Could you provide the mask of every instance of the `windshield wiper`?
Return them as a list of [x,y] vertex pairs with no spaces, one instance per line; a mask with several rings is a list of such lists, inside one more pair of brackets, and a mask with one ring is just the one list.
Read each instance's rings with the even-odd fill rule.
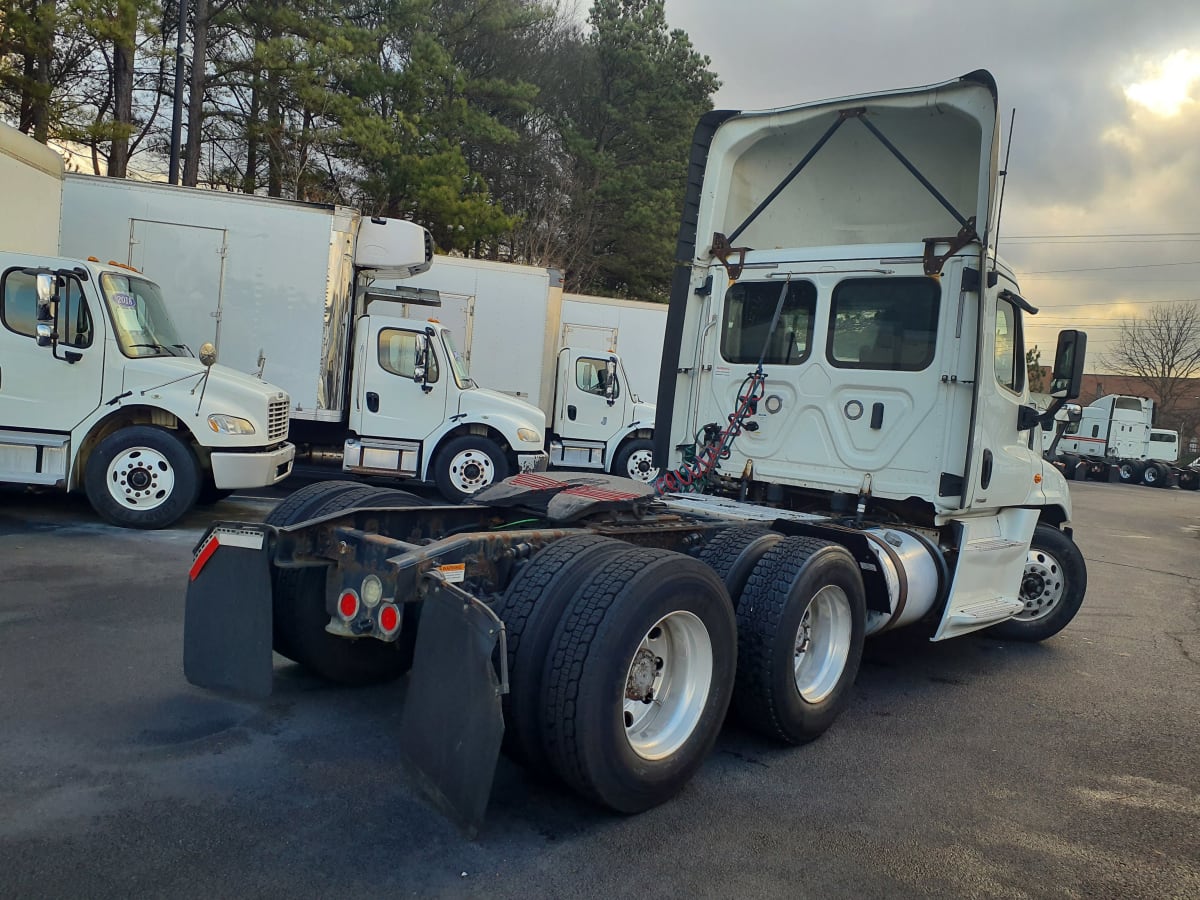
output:
[[[130,348],[143,347],[153,349],[157,351],[164,351],[169,352],[171,348],[159,343],[132,343],[128,345]],[[170,355],[175,356],[176,354],[170,352]]]

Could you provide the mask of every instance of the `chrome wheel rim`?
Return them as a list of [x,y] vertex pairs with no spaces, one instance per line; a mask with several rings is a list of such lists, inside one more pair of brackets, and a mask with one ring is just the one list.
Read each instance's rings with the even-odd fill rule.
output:
[[449,478],[452,486],[463,493],[472,494],[490,485],[495,480],[495,466],[489,455],[481,450],[472,448],[461,451],[452,458],[449,465]]
[[1156,467],[1148,467],[1143,474],[1143,480],[1148,485],[1154,485],[1158,480],[1158,471]]
[[851,641],[852,621],[850,602],[844,590],[837,585],[826,585],[815,594],[803,616],[795,637],[794,677],[796,687],[802,698],[809,703],[819,703],[831,694],[839,682],[849,657]]
[[645,483],[651,483],[657,478],[659,470],[653,464],[653,451],[648,449],[638,449],[631,454],[626,465],[626,476],[633,480]]
[[118,454],[110,463],[107,470],[107,486],[111,498],[126,509],[144,511],[155,509],[168,500],[174,488],[174,471],[168,459],[157,450],[147,447],[131,447]]
[[705,625],[696,615],[685,611],[676,611],[664,616],[643,637],[629,664],[623,696],[622,715],[626,738],[632,750],[645,760],[661,760],[676,752],[693,734],[703,714],[710,691],[713,674],[712,643]]
[[1015,618],[1025,621],[1035,621],[1050,615],[1061,601],[1065,593],[1066,583],[1061,564],[1053,555],[1041,549],[1031,548],[1027,556],[1027,561],[1021,585],[1020,597],[1024,605],[1022,610]]

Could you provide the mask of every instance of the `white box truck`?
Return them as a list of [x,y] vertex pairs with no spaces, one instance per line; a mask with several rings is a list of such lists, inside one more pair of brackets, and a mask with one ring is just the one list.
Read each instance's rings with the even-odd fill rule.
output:
[[288,396],[278,388],[186,352],[173,326],[161,288],[127,268],[59,255],[59,233],[64,164],[55,152],[0,123],[0,185],[7,200],[0,227],[0,483],[85,492],[96,511],[112,524],[142,528],[168,527],[199,501],[214,500],[232,490],[276,484],[290,473],[295,449],[288,441]]
[[270,378],[290,392],[292,433],[303,461],[334,463],[357,475],[433,480],[447,499],[458,501],[513,472],[546,468],[544,414],[535,406],[477,385],[459,364],[452,333],[442,324],[405,316],[395,291],[376,286],[386,280],[406,279],[430,266],[433,253],[429,232],[410,222],[363,216],[350,208],[69,174],[64,185],[63,248],[119,259],[161,281],[174,302],[172,313],[188,341],[212,340],[224,364]]
[[[700,120],[693,141],[662,360],[657,452],[666,471],[656,488],[597,474],[517,475],[462,506],[431,509],[348,492],[339,484],[310,485],[280,505],[266,523],[227,524],[203,538],[189,572],[183,663],[190,682],[265,697],[274,678],[271,646],[327,679],[360,683],[408,675],[396,752],[469,828],[483,818],[500,748],[599,805],[629,814],[673,797],[702,766],[732,705],[746,725],[785,745],[821,736],[849,706],[866,636],[905,626],[938,640],[987,629],[1002,640],[1044,641],[1067,627],[1084,601],[1086,562],[1072,538],[1069,484],[1041,455],[1037,434],[1081,387],[1086,338],[1078,331],[1060,333],[1047,414],[1029,406],[1021,322],[1037,311],[1020,295],[1012,270],[992,255],[999,130],[995,82],[982,71],[939,85],[758,112],[712,111]],[[997,695],[1022,703],[998,676]]]
[[438,257],[431,268],[397,287],[427,292],[406,304],[407,315],[422,315],[422,303],[440,304],[429,312],[454,334],[470,376],[494,388],[540,406],[550,424],[547,447],[550,467],[605,471],[650,483],[658,474],[652,463],[654,408],[650,401],[656,390],[666,306],[563,293],[561,275],[554,269],[455,257]]

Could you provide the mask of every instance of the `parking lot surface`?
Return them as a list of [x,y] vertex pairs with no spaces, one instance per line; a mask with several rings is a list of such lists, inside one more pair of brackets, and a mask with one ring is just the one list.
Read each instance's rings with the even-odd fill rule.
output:
[[700,775],[674,801],[632,819],[606,814],[502,759],[485,828],[472,843],[429,806],[394,758],[403,684],[349,691],[330,688],[277,658],[276,693],[262,704],[232,701],[188,686],[181,665],[184,586],[193,545],[212,519],[263,517],[271,500],[236,497],[162,532],[133,532],[102,525],[83,502],[0,493],[0,897],[446,896],[528,897],[741,896],[836,897],[1200,897],[1200,494],[1084,482],[1073,486],[1076,538],[1089,564],[1089,589],[1081,614],[1062,634],[1038,646],[969,637],[933,644],[902,631],[870,642],[851,706],[827,734],[804,748],[780,748],[729,724]]

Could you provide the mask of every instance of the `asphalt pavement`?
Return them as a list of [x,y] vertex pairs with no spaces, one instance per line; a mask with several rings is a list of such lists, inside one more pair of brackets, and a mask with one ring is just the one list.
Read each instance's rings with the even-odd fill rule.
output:
[[181,669],[184,585],[193,545],[211,519],[262,518],[272,500],[236,497],[162,532],[134,532],[102,525],[82,500],[0,493],[0,897],[692,897],[1200,897],[1200,493],[1085,483],[1073,485],[1076,538],[1089,564],[1089,591],[1081,613],[1063,633],[1038,646],[969,637],[933,644],[902,631],[870,642],[851,706],[827,734],[804,748],[781,748],[729,724],[701,772],[675,801],[636,817],[611,816],[502,759],[485,828],[470,842],[427,804],[394,757],[403,684],[358,690],[332,689],[277,658],[276,692],[266,703],[236,702],[190,687]]

